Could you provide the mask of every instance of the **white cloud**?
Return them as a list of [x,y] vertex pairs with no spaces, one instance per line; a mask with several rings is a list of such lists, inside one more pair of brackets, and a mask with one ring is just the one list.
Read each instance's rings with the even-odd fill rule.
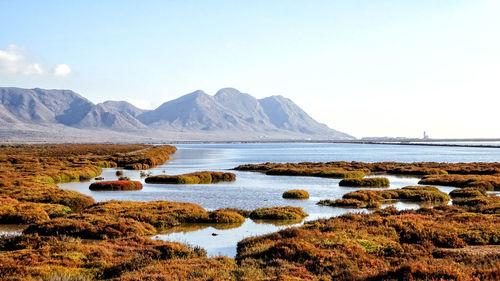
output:
[[71,69],[68,65],[64,64],[58,64],[54,69],[54,75],[56,76],[63,77],[69,75],[71,73]]
[[27,53],[25,49],[12,44],[6,47],[5,50],[0,50],[0,72],[8,74],[38,75],[45,73],[45,71],[40,64],[31,62],[26,57]]
[[[0,50],[0,74],[19,75],[41,75],[49,73],[40,63],[34,62],[29,58],[29,53],[24,47],[18,46],[14,44],[9,44],[4,50]],[[62,77],[67,75],[71,73],[71,70],[69,66],[65,64],[59,64],[54,68],[53,75]]]

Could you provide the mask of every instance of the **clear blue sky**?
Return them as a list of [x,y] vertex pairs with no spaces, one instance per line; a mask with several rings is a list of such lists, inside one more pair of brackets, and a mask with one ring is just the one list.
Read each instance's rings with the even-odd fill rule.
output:
[[305,1],[189,1],[46,1],[0,0],[0,86],[55,88],[72,89],[95,102],[124,99],[143,107],[154,108],[163,102],[198,89],[214,94],[221,87],[233,87],[258,97],[280,94],[292,99],[316,119],[334,128],[358,136],[397,136],[420,137],[425,129],[433,137],[500,137],[499,115],[500,91],[500,1],[451,1],[447,0],[407,1]]

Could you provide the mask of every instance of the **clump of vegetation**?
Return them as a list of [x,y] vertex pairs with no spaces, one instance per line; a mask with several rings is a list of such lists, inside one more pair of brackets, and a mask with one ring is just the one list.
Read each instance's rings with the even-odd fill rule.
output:
[[191,203],[187,203],[163,201],[137,202],[133,201],[121,201],[111,200],[113,201],[100,202],[84,211],[90,214],[134,219],[134,220],[152,225],[157,229],[161,230],[184,223],[193,223],[210,222],[209,213],[199,205]]
[[449,202],[450,196],[433,186],[408,186],[401,189],[394,190],[397,192],[397,198],[393,197],[392,199],[410,200],[416,202]]
[[470,212],[475,212],[487,214],[493,214],[500,215],[500,196],[481,196],[477,197],[471,197],[453,198],[453,205],[462,207],[463,208]]
[[326,169],[310,168],[312,169],[304,168],[275,168],[264,172],[268,175],[274,175],[297,176],[310,176],[314,177],[337,178],[360,178],[365,176],[365,173],[362,171],[348,171],[340,169],[332,169],[324,168]]
[[339,182],[340,187],[341,186],[356,187],[389,187],[390,185],[389,179],[382,177],[374,177],[372,178],[366,178],[344,179]]
[[359,178],[364,177],[367,170],[360,170],[344,169],[340,167],[330,167],[317,163],[304,162],[300,163],[288,163],[284,164],[278,163],[251,164],[241,165],[235,168],[235,170],[254,171],[259,171],[264,172],[268,175],[304,176],[335,178]]
[[331,200],[321,200],[316,204],[323,206],[339,207],[350,208],[380,208],[382,204],[378,201],[370,200],[372,201],[361,201],[356,199],[342,198],[343,199]]
[[100,167],[91,165],[86,167],[75,167],[71,170],[67,170],[63,168],[60,171],[47,173],[47,177],[42,178],[42,181],[50,183],[60,183],[78,181],[82,181],[89,180],[92,178],[96,177],[101,174],[102,170]]
[[209,222],[218,223],[241,223],[245,221],[245,218],[237,212],[221,209],[213,211],[209,213]]
[[299,190],[295,189],[296,190],[291,190],[285,191],[282,195],[283,198],[288,199],[309,199],[309,194],[307,191],[303,190]]
[[120,167],[131,170],[144,170],[149,169],[155,166],[164,164],[170,157],[170,155],[176,152],[177,148],[172,146],[166,145],[159,146],[146,146],[144,149],[123,154],[117,156],[111,159]]
[[49,183],[40,183],[28,181],[24,181],[22,182],[18,182],[12,185],[7,186],[0,189],[0,193],[22,202],[47,203],[64,205],[70,208],[74,212],[78,212],[91,205],[96,204],[92,197],[80,193],[72,190],[64,190],[57,187],[57,185]]
[[486,196],[486,192],[484,189],[476,188],[468,187],[470,188],[458,188],[450,192],[449,195],[453,198],[475,197],[479,197]]
[[87,214],[72,214],[67,216],[53,219],[49,221],[31,225],[22,233],[27,234],[36,234],[44,236],[54,236],[63,235],[88,239],[100,239],[119,238],[130,237],[138,235],[151,235],[156,233],[155,228],[149,224],[130,219],[111,216]]
[[343,196],[342,199],[334,200],[323,200],[317,203],[320,205],[338,207],[369,208],[380,208],[383,203],[388,202],[388,200],[406,200],[416,202],[420,202],[443,203],[448,202],[450,198],[449,195],[432,186],[408,186],[400,189],[386,190],[360,190],[348,193]]
[[236,179],[236,175],[233,173],[218,172],[210,171],[204,171],[202,172],[196,172],[187,174],[177,175],[160,175],[147,177],[145,180],[146,183],[161,184],[209,184],[213,183],[234,181]]
[[419,181],[419,184],[428,184],[448,186],[459,187],[470,187],[481,188],[490,191],[494,190],[499,191],[500,189],[500,177],[491,175],[449,175],[445,176],[427,176],[423,178]]
[[137,190],[141,190],[143,187],[141,183],[142,182],[137,181],[123,180],[119,180],[117,181],[104,181],[96,182],[92,183],[89,187],[90,190],[97,191],[116,191]]
[[23,224],[40,223],[48,221],[51,218],[61,217],[71,212],[69,207],[57,204],[36,203],[28,202],[20,202],[17,200],[6,197],[0,198],[0,223],[5,224]]
[[[458,174],[495,175],[500,173],[500,163],[448,163],[426,162],[403,163],[393,162],[385,162],[367,163],[354,161],[352,162],[339,161],[335,162],[312,162],[290,163],[273,163],[251,164],[241,165],[235,168],[237,170],[266,172],[271,171],[277,171],[272,173],[287,173],[291,175],[312,176],[322,176],[321,171],[355,171],[362,172],[366,174],[373,173],[382,173],[400,175],[411,175],[416,176],[435,175]],[[364,177],[358,174],[356,177]],[[344,178],[340,175],[339,178]]]
[[300,220],[304,218],[309,215],[300,207],[287,206],[283,207],[273,207],[261,208],[254,210],[250,213],[250,218],[254,219],[275,220]]
[[243,209],[231,208],[223,208],[225,209],[221,209],[223,210],[235,212],[239,214],[245,218],[249,218],[252,211]]

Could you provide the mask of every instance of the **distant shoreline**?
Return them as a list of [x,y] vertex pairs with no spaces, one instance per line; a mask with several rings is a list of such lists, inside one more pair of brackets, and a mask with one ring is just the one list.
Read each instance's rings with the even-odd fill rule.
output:
[[410,140],[401,141],[393,140],[370,141],[360,140],[264,140],[260,141],[256,140],[240,141],[184,141],[164,142],[171,144],[214,144],[237,143],[332,143],[355,144],[366,144],[389,145],[403,145],[426,146],[434,146],[457,147],[466,147],[489,148],[500,148],[500,143],[498,145],[478,144],[464,144],[442,143],[439,142],[500,142],[500,140],[500,139],[431,139],[427,140],[419,139],[412,139]]
[[[180,144],[246,144],[285,143],[328,143],[351,144],[397,145],[414,146],[429,146],[452,147],[492,148],[500,148],[500,139],[438,139],[422,140],[424,139],[393,140],[388,140],[373,141],[375,140],[214,140],[202,141],[198,140],[186,141],[174,141],[170,140],[160,141],[144,141],[116,142],[102,141],[104,142],[66,141],[59,142],[45,141],[0,141],[0,145],[18,145],[41,144],[62,144],[60,143],[81,144],[135,144],[139,143],[144,144],[152,144],[156,145],[165,144],[169,144],[173,145]],[[479,144],[483,142],[498,142],[498,144]],[[468,144],[463,142],[475,142]]]

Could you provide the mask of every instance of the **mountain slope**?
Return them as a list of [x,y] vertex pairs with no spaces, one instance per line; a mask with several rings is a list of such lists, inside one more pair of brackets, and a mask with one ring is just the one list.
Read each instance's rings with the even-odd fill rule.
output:
[[148,128],[134,117],[127,112],[121,112],[111,109],[106,106],[102,104],[98,104],[91,108],[91,110],[74,126],[81,128],[106,128],[115,130],[120,131],[143,129]]
[[32,89],[10,88],[0,88],[0,114],[1,122],[10,123],[22,123],[34,125],[41,125],[60,124],[71,127],[91,129],[94,128],[104,128],[116,130],[129,130],[146,128],[145,126],[128,113],[114,110],[101,105],[96,105],[83,97],[69,90],[54,90]]
[[161,141],[170,139],[183,140],[235,140],[338,139],[353,139],[348,135],[329,128],[325,125],[317,122],[292,101],[281,96],[273,96],[259,100],[250,95],[231,88],[222,88],[213,97],[199,90],[176,99],[166,102],[154,110],[142,110],[124,101],[108,101],[98,104],[93,103],[73,91],[67,90],[22,89],[18,88],[0,88],[0,139],[4,136],[48,136],[53,131],[64,139],[70,135],[80,140],[87,136],[98,139],[115,140],[111,131],[119,133],[121,140],[144,139]]
[[146,124],[156,128],[167,128],[179,130],[185,129],[190,130],[203,130],[207,131],[214,130],[237,130],[249,127],[230,110],[221,105],[214,97],[207,94],[200,90],[183,96],[179,98],[165,103],[156,109],[138,116],[139,120]]
[[135,117],[136,117],[148,111],[146,110],[140,109],[136,107],[128,102],[124,101],[106,101],[101,104],[108,108],[113,110],[122,112],[126,112]]
[[223,106],[228,110],[233,112],[237,117],[253,125],[262,126],[272,126],[270,121],[264,110],[258,100],[252,96],[248,94],[239,92],[239,91],[233,88],[223,88],[216,93],[215,97],[216,101]]

